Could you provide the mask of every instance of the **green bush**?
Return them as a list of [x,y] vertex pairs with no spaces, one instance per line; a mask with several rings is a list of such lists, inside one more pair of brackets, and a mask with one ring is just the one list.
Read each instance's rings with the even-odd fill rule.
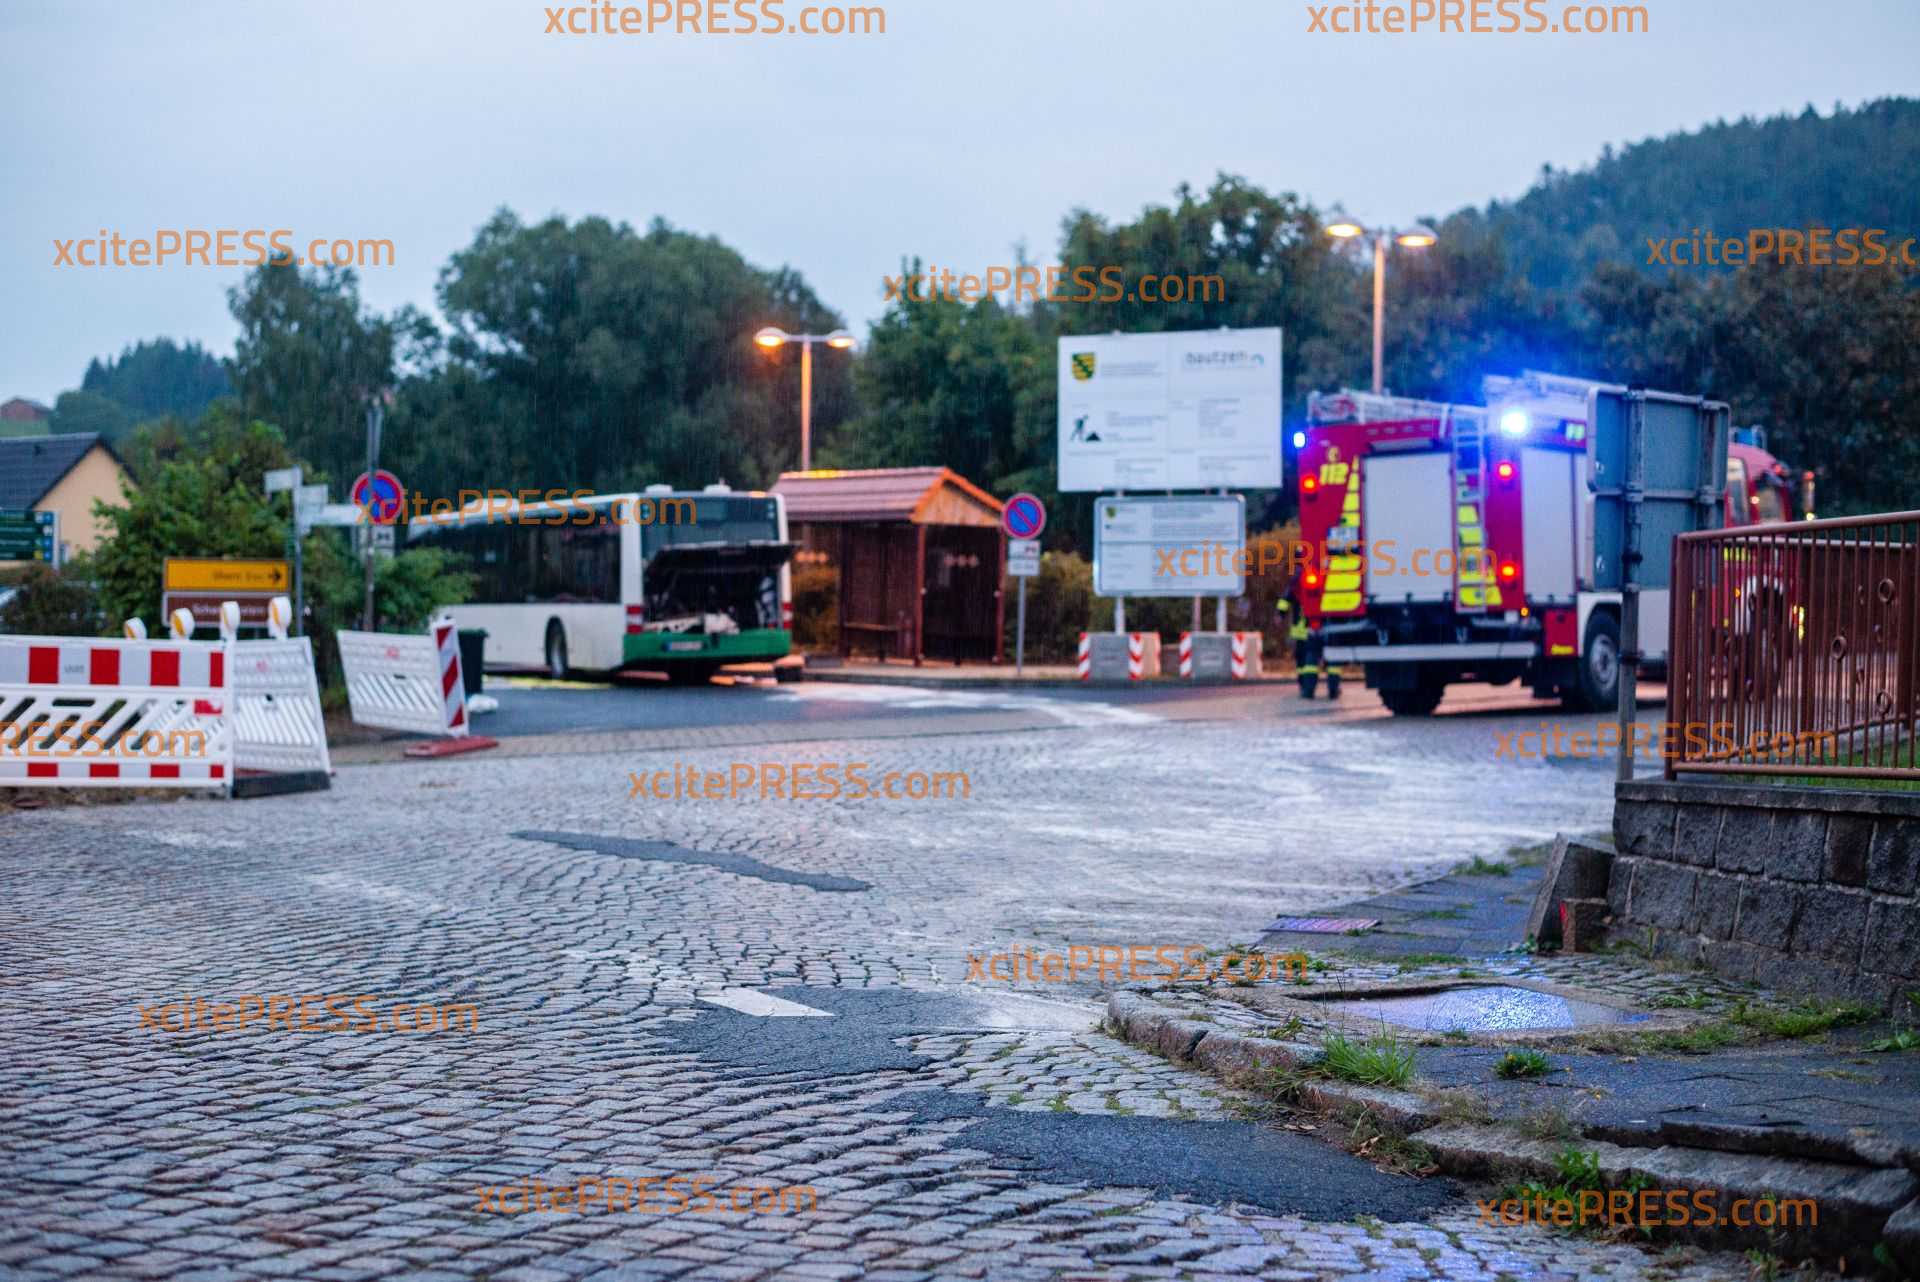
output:
[[102,627],[101,613],[93,587],[77,573],[57,571],[44,563],[35,563],[28,568],[20,584],[20,590],[0,612],[0,633],[27,635],[88,637],[99,635]]

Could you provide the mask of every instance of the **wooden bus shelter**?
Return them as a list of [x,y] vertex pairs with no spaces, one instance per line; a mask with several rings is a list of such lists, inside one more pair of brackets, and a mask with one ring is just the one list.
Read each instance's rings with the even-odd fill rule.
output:
[[1001,588],[1005,548],[999,521],[1003,503],[946,467],[785,473],[773,489],[786,500],[790,539],[799,545],[795,564],[824,564],[838,567],[839,652],[847,657],[860,640],[872,644],[880,658],[912,658],[917,665],[929,658],[957,662],[1003,660],[1004,597]]

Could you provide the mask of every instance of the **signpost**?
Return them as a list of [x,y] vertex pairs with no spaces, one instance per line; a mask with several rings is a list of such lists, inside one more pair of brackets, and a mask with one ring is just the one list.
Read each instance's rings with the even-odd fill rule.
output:
[[[380,426],[383,415],[383,406],[378,400],[368,409],[368,469],[355,480],[349,495],[352,503],[366,512],[369,521],[376,527],[390,527],[405,511],[405,489],[393,473],[376,467]],[[383,547],[379,541],[369,538],[363,544],[357,541],[364,563],[364,605],[362,631],[375,631],[374,600],[375,573],[374,568],[375,553]],[[385,552],[390,555],[394,546],[391,528],[386,530]]]
[[0,509],[0,561],[39,561],[57,567],[58,547],[58,513]]
[[233,560],[190,558],[165,558],[163,592],[203,592],[219,594],[250,593],[268,597],[285,594],[291,582],[290,566],[286,560]]
[[1095,592],[1102,596],[1123,597],[1240,596],[1245,590],[1244,560],[1245,542],[1244,499],[1241,495],[1150,497],[1101,496],[1095,503]]
[[1027,580],[1038,575],[1040,559],[1039,535],[1046,526],[1046,511],[1041,499],[1023,491],[1009,499],[1002,510],[1001,525],[1008,538],[1008,574],[1019,581],[1016,633],[1016,677],[1023,674]]
[[1594,588],[1622,592],[1621,652],[1617,710],[1621,745],[1615,778],[1630,781],[1634,762],[1632,730],[1637,714],[1642,590],[1670,592],[1672,540],[1680,533],[1719,526],[1723,509],[1730,429],[1730,409],[1725,403],[1640,389],[1595,388],[1589,396],[1589,484],[1594,494]]
[[240,605],[240,626],[265,628],[268,618],[268,604],[274,596],[286,595],[292,577],[288,561],[281,560],[225,560],[198,558],[167,558],[164,563],[162,613],[168,617],[179,607],[191,610],[197,626],[218,627],[221,602],[234,601]]
[[1058,342],[1058,478],[1062,493],[1114,490],[1279,488],[1281,484],[1281,331],[1277,328],[1062,337]]

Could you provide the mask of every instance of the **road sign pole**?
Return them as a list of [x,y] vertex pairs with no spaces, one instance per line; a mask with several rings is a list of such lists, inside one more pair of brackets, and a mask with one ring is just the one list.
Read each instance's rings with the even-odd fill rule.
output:
[[1019,581],[1019,590],[1017,610],[1016,647],[1016,677],[1022,675],[1024,655],[1024,639],[1026,618],[1027,580],[1024,576]]
[[[369,535],[362,553],[364,560],[364,588],[363,631],[370,632],[375,630],[374,613],[375,576],[373,542]],[[372,476],[378,469],[378,441],[383,408],[377,397],[367,409],[367,444],[368,448],[367,473]]]
[[1639,667],[1641,530],[1642,506],[1646,476],[1645,441],[1646,419],[1646,395],[1640,388],[1628,392],[1626,453],[1627,471],[1623,495],[1624,536],[1621,560],[1622,596],[1621,652],[1619,658],[1617,709],[1621,750],[1616,769],[1616,781],[1631,781],[1634,770],[1634,744],[1632,732],[1637,715],[1637,684]]

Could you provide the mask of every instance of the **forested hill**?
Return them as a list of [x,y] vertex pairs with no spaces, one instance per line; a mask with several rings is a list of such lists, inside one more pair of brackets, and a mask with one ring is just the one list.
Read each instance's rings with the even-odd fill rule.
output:
[[1810,106],[1799,115],[1716,123],[1696,131],[1634,143],[1616,154],[1610,146],[1594,166],[1575,172],[1544,171],[1541,180],[1517,202],[1490,204],[1482,215],[1503,240],[1509,263],[1538,288],[1557,290],[1576,286],[1603,260],[1647,266],[1647,238],[1687,236],[1695,226],[1722,236],[1742,236],[1749,227],[1874,227],[1886,229],[1893,245],[1920,232],[1920,99],[1889,98],[1822,116]]

